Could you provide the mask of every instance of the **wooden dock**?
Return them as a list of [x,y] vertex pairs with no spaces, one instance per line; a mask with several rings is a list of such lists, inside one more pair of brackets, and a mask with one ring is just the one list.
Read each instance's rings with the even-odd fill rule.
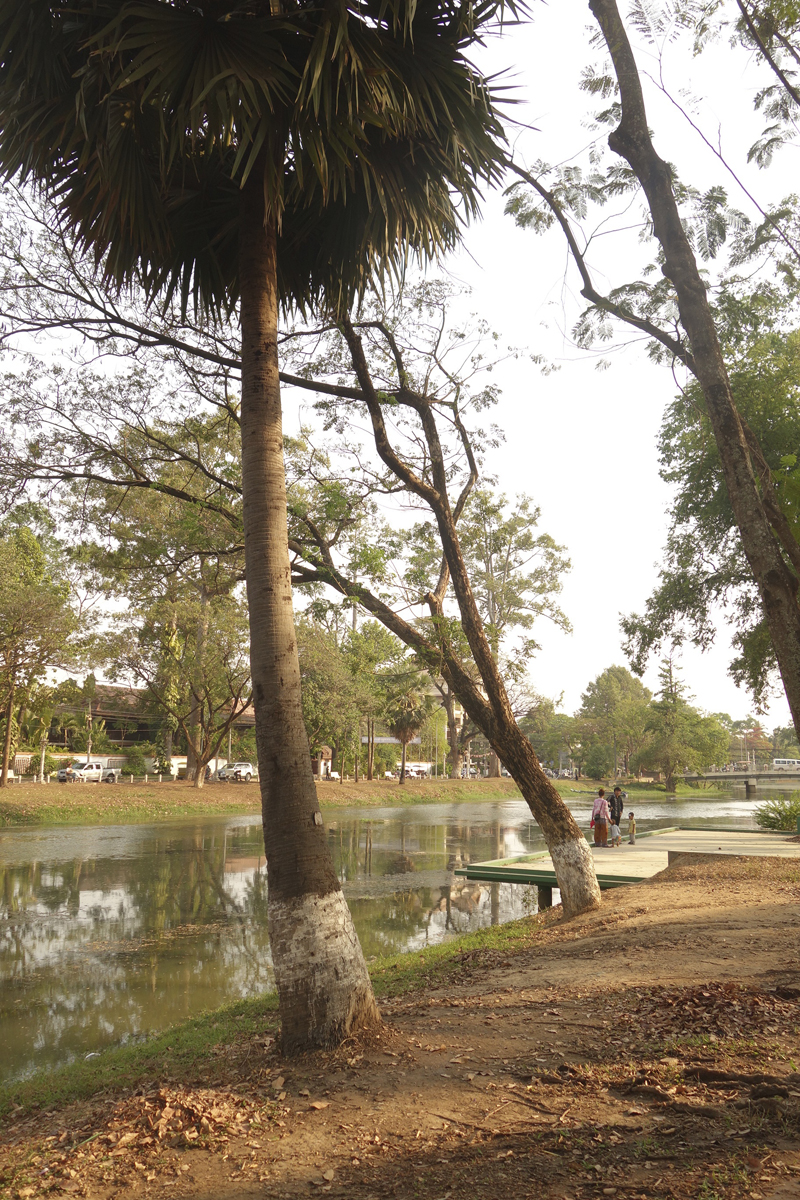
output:
[[[637,834],[637,844],[631,847],[624,838],[621,847],[598,848],[592,845],[599,885],[604,889],[640,882],[664,870],[676,857],[687,854],[712,855],[800,857],[800,843],[790,840],[794,835],[759,831],[743,831],[718,828],[689,829],[678,826]],[[531,884],[544,888],[557,886],[556,876],[548,852],[473,864],[456,869],[454,874],[474,880]]]

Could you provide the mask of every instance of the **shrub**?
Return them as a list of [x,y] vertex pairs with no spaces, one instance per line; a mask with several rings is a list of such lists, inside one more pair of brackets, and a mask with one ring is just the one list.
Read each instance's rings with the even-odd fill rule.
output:
[[585,756],[583,764],[583,771],[590,778],[596,780],[602,780],[613,770],[613,753],[611,749],[599,742],[591,744]]
[[[50,754],[46,752],[44,760],[44,773],[46,777],[49,774],[56,774],[61,765],[61,760],[54,757]],[[40,752],[33,754],[29,770],[32,773],[38,773],[40,764]]]
[[773,798],[767,801],[755,810],[756,823],[762,828],[780,831],[791,832],[797,832],[797,820],[800,815],[800,791],[796,791],[787,797]]
[[[144,775],[146,771],[145,754],[145,747],[137,745],[128,750],[126,758],[126,771],[131,774],[136,775]],[[149,745],[146,749],[149,750]]]

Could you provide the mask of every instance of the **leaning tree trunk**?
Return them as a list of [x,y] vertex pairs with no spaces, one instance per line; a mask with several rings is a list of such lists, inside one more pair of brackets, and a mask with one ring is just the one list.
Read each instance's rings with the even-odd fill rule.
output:
[[[458,536],[454,512],[449,505],[447,476],[436,422],[429,403],[420,401],[417,407],[430,455],[432,485],[417,477],[396,454],[387,435],[379,398],[373,384],[360,338],[348,321],[341,324],[372,423],[376,449],[388,467],[429,505],[436,518],[444,557],[459,609],[461,624],[478,671],[484,695],[451,649],[443,622],[440,672],[465,709],[473,724],[485,735],[519,787],[543,833],[551,854],[566,916],[598,908],[601,900],[592,854],[585,839],[561,797],[542,770],[531,745],[518,726],[478,610]],[[434,617],[442,617],[442,593],[429,593],[426,599]]]
[[241,416],[243,507],[247,594],[249,610],[252,683],[269,893],[268,920],[285,1052],[336,1044],[358,1028],[373,1025],[380,1020],[362,951],[332,862],[313,779],[308,739],[302,715],[300,673],[293,617],[287,534],[287,513],[277,341],[278,317],[276,227],[274,215],[265,220],[263,179],[255,168],[242,190],[239,252],[242,348],[242,393]]
[[673,191],[671,167],[657,155],[650,135],[638,68],[615,0],[589,0],[589,7],[596,18],[606,41],[620,88],[621,121],[608,140],[611,149],[627,161],[643,187],[651,213],[654,231],[664,253],[663,272],[675,287],[681,320],[690,340],[694,371],[705,398],[710,425],[718,448],[726,486],[742,542],[743,549],[758,588],[772,644],[774,648],[795,727],[800,737],[800,609],[797,602],[798,581],[784,560],[753,472],[745,431],[734,402],[707,291],[683,225]]
[[481,725],[481,731],[489,738],[491,746],[513,778],[541,829],[550,853],[566,917],[598,907],[601,899],[592,852],[584,836],[556,788],[544,773],[530,742],[513,720],[502,720],[493,715],[487,722],[485,709],[477,706],[473,709],[472,698],[463,691],[459,698],[473,721]]

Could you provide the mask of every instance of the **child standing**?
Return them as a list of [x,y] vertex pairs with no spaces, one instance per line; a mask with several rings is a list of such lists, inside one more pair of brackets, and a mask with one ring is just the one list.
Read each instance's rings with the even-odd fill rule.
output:
[[629,844],[634,845],[636,841],[636,824],[635,817],[633,812],[629,812],[628,821]]
[[612,847],[617,847],[621,845],[621,833],[619,825],[615,822],[611,823],[609,831],[610,843]]

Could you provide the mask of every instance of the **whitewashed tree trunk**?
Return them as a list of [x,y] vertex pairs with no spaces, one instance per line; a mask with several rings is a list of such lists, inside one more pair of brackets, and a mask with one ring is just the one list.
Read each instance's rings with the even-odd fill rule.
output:
[[380,1021],[364,959],[334,868],[317,799],[308,739],[302,715],[300,672],[292,607],[278,354],[277,233],[274,215],[265,221],[263,179],[255,168],[242,190],[239,254],[242,344],[242,392],[241,421],[244,541],[250,630],[252,683],[269,895],[269,930],[278,991],[284,1053],[334,1045],[356,1030]]

